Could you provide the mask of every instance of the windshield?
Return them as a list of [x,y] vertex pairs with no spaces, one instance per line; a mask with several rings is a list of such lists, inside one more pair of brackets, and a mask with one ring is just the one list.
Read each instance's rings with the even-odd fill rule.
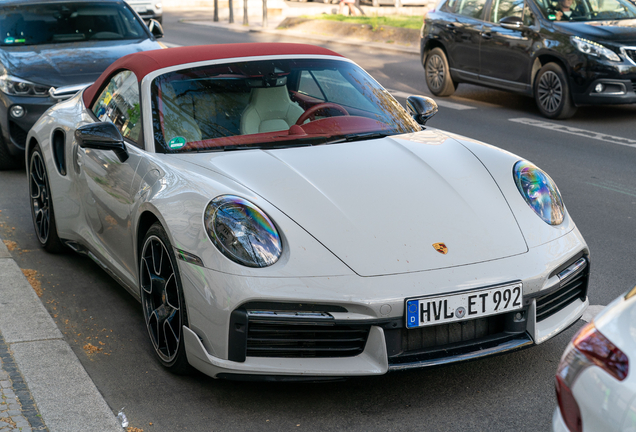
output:
[[146,34],[142,26],[135,18],[130,10],[122,4],[92,2],[70,3],[27,4],[0,8],[0,46],[33,45],[87,41],[90,40],[117,40],[146,38]]
[[422,129],[392,96],[359,67],[346,61],[308,59],[255,61],[208,66],[168,73],[155,78],[151,85],[154,135],[158,152],[206,151],[251,148],[271,148],[298,145],[312,145],[338,140],[351,140],[364,137],[369,138],[418,131]]
[[548,19],[554,21],[596,21],[613,20],[632,19],[636,18],[636,5],[628,0],[535,0],[541,9],[544,16]]

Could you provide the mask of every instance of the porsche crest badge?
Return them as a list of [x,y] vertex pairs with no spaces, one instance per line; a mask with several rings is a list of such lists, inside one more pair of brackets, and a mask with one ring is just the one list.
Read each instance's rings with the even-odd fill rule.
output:
[[448,250],[447,246],[443,243],[435,243],[432,245],[436,251],[442,254],[447,254]]

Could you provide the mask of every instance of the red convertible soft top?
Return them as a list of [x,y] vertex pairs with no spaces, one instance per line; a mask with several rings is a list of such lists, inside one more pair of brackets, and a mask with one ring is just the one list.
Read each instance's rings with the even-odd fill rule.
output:
[[94,98],[103,87],[113,72],[125,69],[134,72],[139,82],[148,74],[156,70],[177,65],[210,60],[256,56],[279,55],[324,55],[341,56],[330,50],[313,45],[285,43],[243,43],[241,44],[227,44],[194,46],[145,51],[127,55],[117,60],[90,86],[83,92],[83,99],[86,106],[90,106]]

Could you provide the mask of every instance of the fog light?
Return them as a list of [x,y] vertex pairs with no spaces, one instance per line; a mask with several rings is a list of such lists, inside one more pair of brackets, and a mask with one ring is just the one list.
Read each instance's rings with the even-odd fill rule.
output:
[[604,85],[600,83],[595,86],[595,92],[599,93],[603,92],[604,89]]
[[26,111],[23,107],[19,105],[14,105],[16,106],[11,107],[10,111],[11,115],[15,118],[19,118],[23,117]]

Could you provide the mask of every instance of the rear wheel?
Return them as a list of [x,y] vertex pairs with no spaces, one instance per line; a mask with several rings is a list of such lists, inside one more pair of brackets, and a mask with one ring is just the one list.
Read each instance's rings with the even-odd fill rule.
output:
[[28,172],[30,199],[32,218],[37,237],[40,244],[47,251],[53,253],[60,253],[65,251],[65,248],[58,236],[55,219],[55,214],[52,201],[48,176],[42,152],[37,143],[30,154]]
[[539,109],[543,116],[553,119],[566,119],[572,117],[577,110],[572,101],[568,82],[562,67],[555,63],[548,63],[540,69],[535,80],[534,91],[535,100]]
[[451,96],[455,91],[457,86],[452,79],[447,58],[443,50],[439,48],[435,48],[430,51],[426,57],[424,65],[426,81],[427,85],[432,93],[437,96]]
[[159,223],[155,223],[150,228],[145,236],[139,263],[142,307],[149,336],[157,357],[163,366],[172,372],[178,374],[187,374],[192,370],[187,360],[183,338],[183,327],[188,325],[187,315],[180,277],[175,255],[165,230]]

